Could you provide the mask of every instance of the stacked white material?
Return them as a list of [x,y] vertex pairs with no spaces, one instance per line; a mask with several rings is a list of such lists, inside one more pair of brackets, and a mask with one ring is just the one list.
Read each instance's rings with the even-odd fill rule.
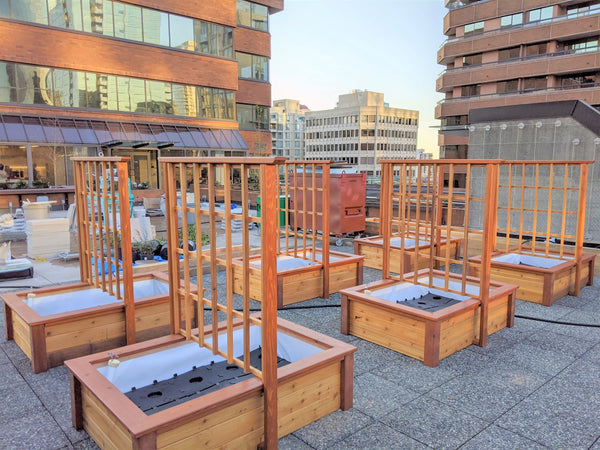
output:
[[[237,232],[242,230],[243,226],[243,221],[238,219],[232,219],[231,222],[231,229],[233,232]],[[230,211],[234,214],[242,214],[243,211],[242,208],[235,208]],[[225,221],[221,221],[221,229],[225,229]],[[223,209],[225,208],[220,208]]]
[[[16,216],[17,217],[13,218],[9,215],[3,215],[4,220],[0,224],[0,241],[20,241],[26,239],[25,225],[26,225],[22,210],[19,208],[16,212]],[[8,216],[12,219],[9,220],[9,218],[4,216]]]
[[26,227],[27,237],[27,253],[30,258],[45,258],[52,257],[60,253],[69,252],[70,248],[69,220],[65,218],[51,219],[29,220]]
[[47,201],[35,202],[23,201],[23,208],[26,220],[32,220],[45,219],[49,218],[49,214],[51,205],[56,202],[52,201]]

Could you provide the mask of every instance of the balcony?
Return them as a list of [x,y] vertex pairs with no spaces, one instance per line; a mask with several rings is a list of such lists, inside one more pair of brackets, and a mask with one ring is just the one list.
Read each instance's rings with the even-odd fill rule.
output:
[[450,92],[454,87],[475,84],[480,84],[526,77],[532,77],[550,75],[559,75],[584,71],[600,70],[600,48],[596,47],[594,51],[570,50],[518,58],[450,69],[443,72],[436,81],[436,88],[438,92]]
[[572,100],[583,100],[593,106],[600,105],[600,83],[591,83],[583,85],[560,87],[551,87],[543,89],[489,94],[476,96],[445,99],[439,102],[435,109],[435,118],[438,119],[449,116],[467,115],[471,109],[488,107],[507,106],[531,103],[544,103],[553,101]]
[[448,64],[453,62],[455,57],[463,55],[490,51],[515,46],[520,44],[556,40],[562,41],[597,34],[600,27],[600,11],[596,10],[574,15],[557,17],[548,20],[486,31],[468,36],[447,39],[438,50],[438,64]]

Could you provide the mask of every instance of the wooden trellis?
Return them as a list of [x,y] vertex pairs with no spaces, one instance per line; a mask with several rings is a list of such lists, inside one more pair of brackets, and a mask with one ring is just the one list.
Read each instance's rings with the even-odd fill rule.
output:
[[125,306],[127,344],[135,343],[135,313],[133,287],[133,279],[128,172],[129,157],[100,157],[94,158],[76,157],[71,159],[74,167],[75,191],[77,210],[77,222],[79,237],[80,271],[81,281],[98,288],[123,301]]
[[[588,165],[594,161],[507,161],[502,163],[500,171],[498,218],[498,232],[506,237],[501,245],[494,241],[495,249],[505,252],[515,251],[521,254],[528,254],[557,259],[573,258],[577,265],[577,280],[580,275],[584,233],[588,171]],[[577,283],[575,295],[579,295],[579,283]],[[565,248],[574,246],[574,253]]]
[[330,175],[330,163],[325,161],[286,161],[284,165],[282,185],[282,194],[284,199],[291,199],[284,202],[284,208],[278,203],[278,212],[283,211],[285,217],[289,217],[291,227],[281,226],[286,224],[278,223],[279,238],[277,240],[278,254],[286,254],[323,264],[323,287],[321,297],[325,298],[329,296],[329,195]]
[[[383,279],[394,279],[428,287],[440,288],[446,291],[478,298],[481,302],[481,312],[479,345],[485,345],[487,337],[487,312],[490,289],[490,275],[489,266],[495,238],[499,162],[472,160],[409,161],[405,160],[382,160],[381,228],[383,237]],[[415,236],[415,246],[407,249],[404,245],[394,251],[400,252],[399,267],[390,266],[390,236],[396,233],[402,239],[406,236]],[[482,230],[469,229],[463,222],[454,223],[453,208],[464,207],[466,218],[472,213],[480,214],[483,219]],[[477,264],[480,269],[479,290],[478,295],[467,292],[470,264]],[[469,236],[480,234],[482,259],[479,263],[468,261],[467,256],[475,253]],[[448,244],[440,251],[442,241],[452,237],[462,237],[461,252],[464,257],[459,259]],[[468,174],[466,190],[455,190],[453,181],[464,173]],[[426,272],[415,270],[409,274],[405,267],[406,255],[414,261],[414,267],[428,267]],[[476,195],[470,191],[472,182],[484,183],[483,195]],[[421,248],[418,236],[426,236],[429,243]],[[434,279],[439,280],[441,276],[443,283],[434,285]],[[444,222],[441,217],[443,209],[447,210]],[[444,179],[448,180],[448,185],[444,186]]]
[[[258,377],[264,385],[264,430],[266,447],[275,448],[277,444],[277,255],[278,217],[279,186],[278,166],[283,160],[279,158],[161,158],[165,176],[170,289],[172,294],[172,333],[178,333],[234,363]],[[262,300],[260,316],[250,316],[250,268],[250,226],[251,222],[260,226],[261,244],[261,284]],[[243,286],[241,311],[234,308],[232,236],[234,221],[241,222],[243,257]],[[250,361],[250,328],[253,324],[262,328],[262,367],[254,367]],[[250,214],[249,206],[248,181],[251,176],[259,176],[262,207],[262,218]],[[242,200],[239,210],[232,211],[231,191],[233,170],[239,171]],[[243,326],[243,354],[241,358],[234,354],[233,343],[234,322],[241,319]],[[191,289],[190,268],[192,260],[197,264],[199,289],[197,294]],[[226,349],[219,345],[219,316],[225,317],[227,342]],[[193,217],[196,225],[196,248],[192,249],[187,244],[190,238],[188,230],[189,218]],[[202,267],[204,262],[210,263],[210,288],[203,290],[204,278]],[[224,227],[224,253],[219,247],[217,234],[218,222]],[[207,224],[209,244],[204,248],[200,239],[203,223]],[[225,268],[226,284],[218,283],[218,265]],[[216,204],[217,191],[224,196],[223,208]],[[201,202],[201,187],[209,189],[205,202]],[[191,330],[197,314],[199,327],[198,334]],[[212,328],[209,336],[204,335],[209,323]],[[179,227],[182,231],[181,241],[187,245],[180,245]],[[193,195],[193,200],[188,203],[188,193]],[[178,275],[183,272],[183,281]]]

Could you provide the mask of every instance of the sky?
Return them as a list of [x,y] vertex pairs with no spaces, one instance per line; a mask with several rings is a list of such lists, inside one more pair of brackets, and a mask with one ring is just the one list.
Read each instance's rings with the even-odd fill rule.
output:
[[434,110],[437,102],[444,97],[435,88],[437,78],[444,67],[437,64],[437,52],[445,37],[443,33],[443,18],[447,11],[442,0],[284,0],[284,11],[270,16],[270,28],[272,47],[270,70],[273,100],[288,98],[298,100],[312,110],[332,109],[336,106],[338,96],[359,89],[383,93],[385,102],[391,107],[418,110],[420,120],[417,147],[438,155],[437,129],[431,127],[440,125],[434,118]]

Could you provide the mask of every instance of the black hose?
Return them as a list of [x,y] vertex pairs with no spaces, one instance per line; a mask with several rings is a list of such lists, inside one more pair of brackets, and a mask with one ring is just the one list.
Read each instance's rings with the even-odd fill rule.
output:
[[515,314],[515,318],[519,318],[529,320],[562,325],[577,326],[581,327],[600,328],[600,324],[586,324],[570,322],[558,321],[533,317],[518,315]]

